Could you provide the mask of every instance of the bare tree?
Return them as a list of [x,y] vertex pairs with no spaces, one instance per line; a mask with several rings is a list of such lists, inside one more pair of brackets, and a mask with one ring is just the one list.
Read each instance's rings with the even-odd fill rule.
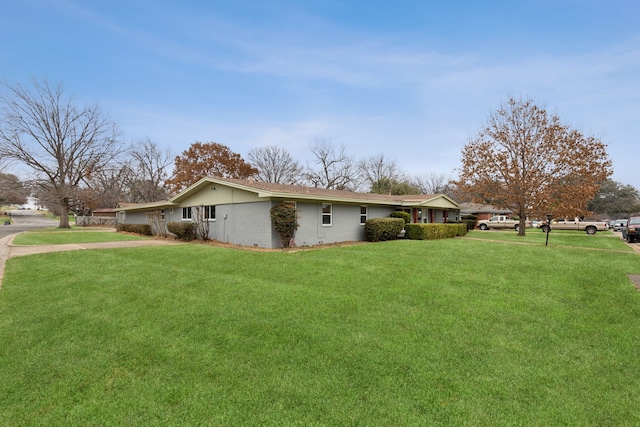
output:
[[323,139],[319,139],[310,147],[312,155],[314,156],[313,166],[308,165],[303,175],[308,184],[314,187],[320,188],[344,190],[355,190],[359,185],[360,181],[355,160],[346,153],[346,149],[343,145],[337,148],[329,142]]
[[80,201],[93,209],[100,208],[113,208],[117,207],[118,203],[125,200],[127,189],[128,169],[119,164],[113,163],[91,175],[87,180],[88,186],[90,191],[83,191],[85,199]]
[[168,148],[162,149],[148,138],[145,138],[129,148],[128,153],[131,158],[127,165],[129,172],[127,182],[129,189],[129,200],[133,202],[152,202],[165,199],[167,198],[167,191],[164,184],[169,175],[168,172],[173,162],[174,158],[171,152]]
[[193,207],[193,211],[192,220],[193,221],[195,234],[198,239],[205,241],[209,240],[209,233],[210,227],[209,220],[211,217],[210,206],[201,205]]
[[410,182],[417,188],[418,188],[421,194],[444,194],[450,196],[452,195],[452,185],[449,180],[445,175],[432,172],[426,175],[413,177]]
[[158,209],[146,213],[151,225],[152,233],[157,236],[162,237],[167,237],[167,230],[164,215],[162,210]]
[[105,166],[120,153],[121,147],[117,126],[102,111],[97,105],[77,107],[72,97],[65,96],[60,85],[53,87],[48,81],[38,82],[34,80],[31,88],[19,84],[13,85],[4,84],[0,99],[0,157],[15,160],[27,166],[35,173],[38,185],[54,197],[60,212],[60,228],[70,228],[68,216],[70,203],[74,198],[79,185]]
[[403,175],[400,171],[395,161],[387,158],[386,159],[384,154],[377,154],[359,161],[358,164],[358,172],[364,182],[363,186],[367,186],[372,193],[375,188],[380,187],[382,183],[399,182],[403,180]]
[[298,162],[293,159],[287,150],[274,146],[264,146],[266,147],[254,148],[247,155],[252,166],[259,170],[255,176],[258,181],[283,184],[297,184],[301,179],[303,169]]

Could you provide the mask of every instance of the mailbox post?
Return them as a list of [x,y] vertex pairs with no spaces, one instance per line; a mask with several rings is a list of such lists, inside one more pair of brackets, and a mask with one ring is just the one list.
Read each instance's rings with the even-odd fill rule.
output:
[[548,246],[549,236],[549,234],[551,230],[551,221],[553,217],[553,214],[549,213],[547,215],[546,213],[547,221],[547,226],[546,241],[545,246]]

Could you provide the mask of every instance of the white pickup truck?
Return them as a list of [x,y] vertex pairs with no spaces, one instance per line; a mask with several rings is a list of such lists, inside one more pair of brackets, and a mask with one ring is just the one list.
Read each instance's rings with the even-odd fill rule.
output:
[[477,225],[481,230],[496,229],[514,229],[518,232],[519,226],[519,220],[510,219],[510,218],[504,215],[494,215],[490,219],[477,221]]
[[[560,219],[551,221],[551,230],[557,229],[558,230],[578,230],[585,231],[587,234],[592,235],[599,231],[603,231],[608,230],[608,222],[592,221],[584,221],[579,218],[572,219]],[[545,222],[540,227],[545,234],[548,231],[549,225]]]

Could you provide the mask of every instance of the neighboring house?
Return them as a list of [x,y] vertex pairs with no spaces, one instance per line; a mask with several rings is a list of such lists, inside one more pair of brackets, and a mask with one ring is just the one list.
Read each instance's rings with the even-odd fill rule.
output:
[[463,203],[459,205],[460,211],[460,216],[467,215],[474,215],[478,217],[478,220],[482,220],[489,219],[495,215],[505,215],[510,216],[514,213],[508,209],[501,209],[491,205],[487,205],[472,203]]
[[108,217],[112,218],[116,217],[116,214],[115,209],[111,208],[102,208],[100,209],[96,209],[92,211],[92,216],[95,217]]
[[209,238],[223,242],[269,248],[283,247],[279,237],[271,225],[270,209],[278,204],[289,203],[297,209],[299,226],[295,238],[296,246],[307,246],[339,242],[364,240],[364,223],[368,218],[387,217],[393,212],[400,210],[409,212],[413,222],[442,223],[459,219],[459,207],[456,202],[444,195],[422,195],[396,196],[277,184],[247,180],[206,177],[202,179],[177,195],[166,201],[120,207],[116,208],[118,224],[163,224],[179,221],[192,221],[197,212],[209,222]]

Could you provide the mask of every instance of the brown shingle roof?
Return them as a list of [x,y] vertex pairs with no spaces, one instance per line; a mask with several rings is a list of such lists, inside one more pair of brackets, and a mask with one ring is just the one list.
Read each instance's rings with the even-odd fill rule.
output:
[[247,187],[275,193],[284,193],[294,195],[299,195],[316,196],[320,198],[360,199],[365,200],[376,200],[388,202],[418,202],[434,198],[437,195],[389,195],[381,194],[356,192],[345,190],[325,189],[321,188],[296,185],[290,185],[238,179],[213,177],[213,179],[228,182]]

